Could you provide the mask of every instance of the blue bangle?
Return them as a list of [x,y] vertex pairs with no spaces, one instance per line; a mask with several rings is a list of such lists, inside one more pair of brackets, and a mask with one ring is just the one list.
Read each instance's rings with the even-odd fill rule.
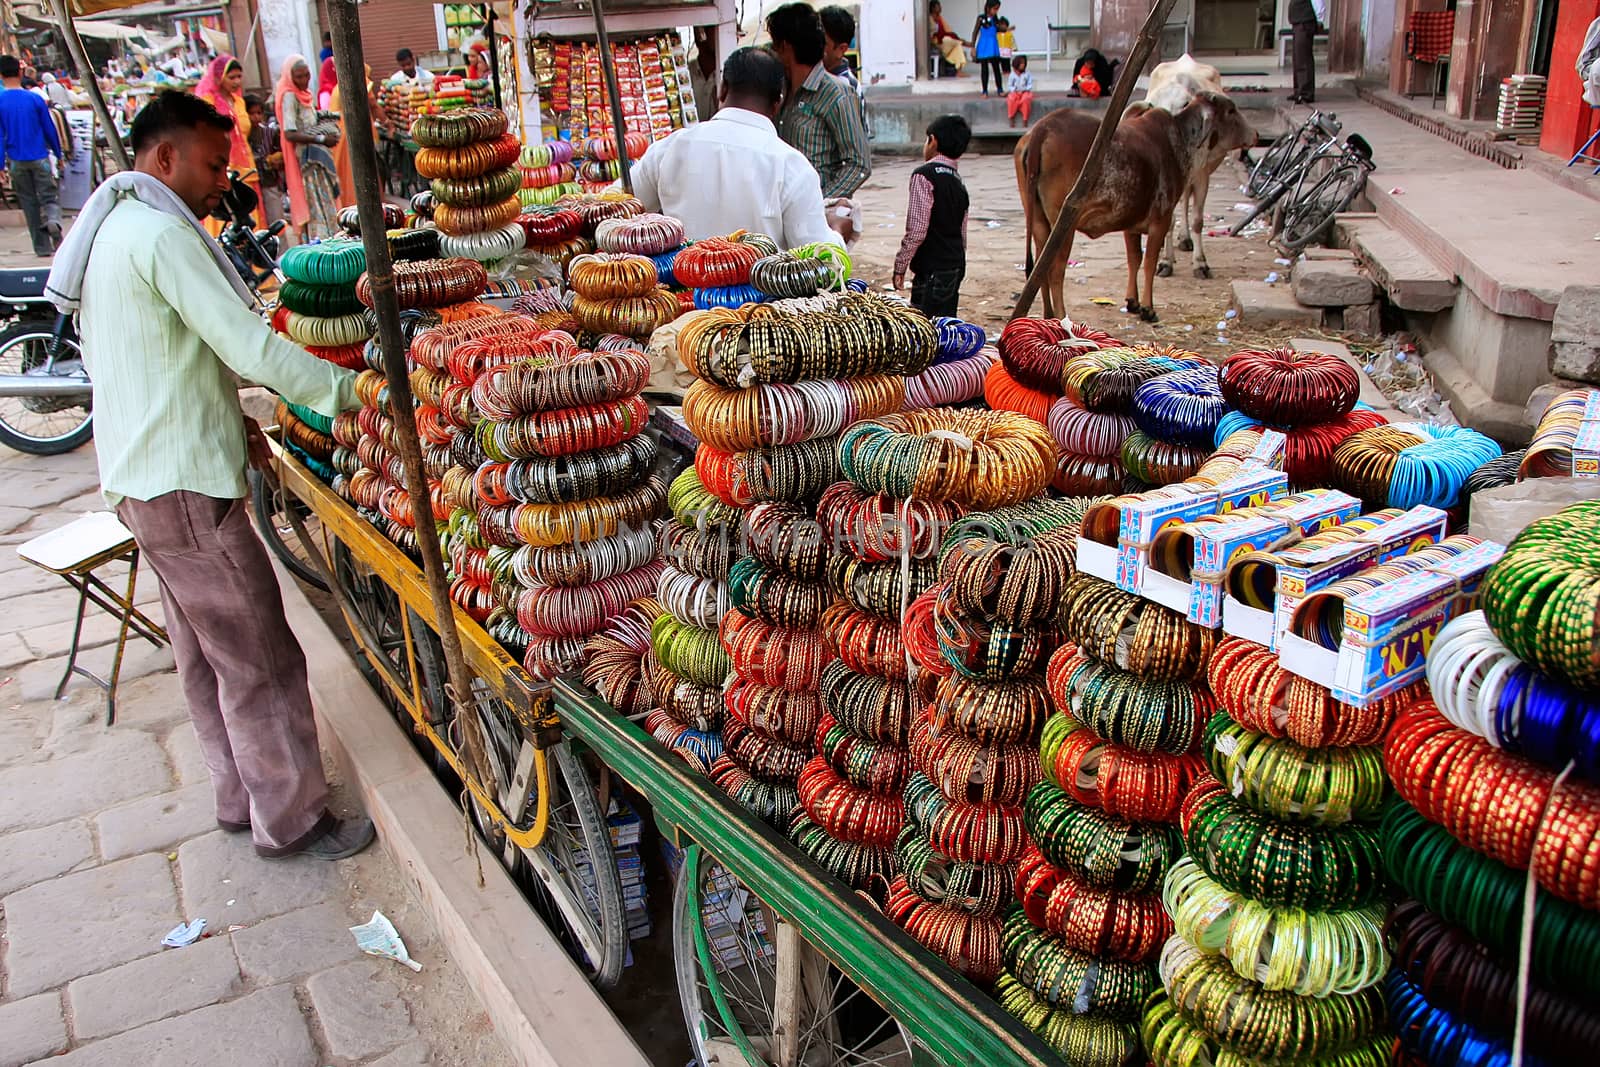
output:
[[1217,369],[1213,367],[1196,367],[1176,371],[1153,378],[1141,384],[1135,392],[1133,401],[1135,422],[1147,435],[1165,441],[1204,448],[1212,447],[1218,425],[1227,411],[1221,393]]
[[771,298],[748,284],[694,290],[694,304],[697,309],[727,308],[736,309],[747,304],[766,302]]

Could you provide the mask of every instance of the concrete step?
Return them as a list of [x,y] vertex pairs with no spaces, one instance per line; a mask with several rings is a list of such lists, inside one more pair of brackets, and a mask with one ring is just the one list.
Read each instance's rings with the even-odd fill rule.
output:
[[1373,214],[1354,213],[1337,216],[1334,229],[1335,243],[1355,252],[1358,260],[1387,295],[1390,302],[1403,310],[1421,312],[1438,312],[1455,305],[1457,286],[1455,278],[1443,271],[1417,246]]
[[1424,354],[1423,363],[1432,376],[1435,386],[1462,424],[1483,433],[1512,448],[1527,445],[1534,425],[1523,406],[1494,400],[1448,348],[1436,347]]
[[1299,303],[1288,283],[1275,285],[1255,280],[1236,280],[1231,283],[1232,297],[1231,306],[1237,310],[1240,322],[1251,325],[1266,323],[1289,323],[1320,328],[1323,324],[1323,308],[1309,307]]

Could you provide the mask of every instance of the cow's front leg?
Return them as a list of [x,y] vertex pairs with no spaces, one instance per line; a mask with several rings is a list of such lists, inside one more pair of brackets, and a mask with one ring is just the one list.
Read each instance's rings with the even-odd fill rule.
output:
[[1207,262],[1203,246],[1203,236],[1206,202],[1209,189],[1209,180],[1196,182],[1190,191],[1194,199],[1194,212],[1189,227],[1192,238],[1193,256],[1192,263],[1194,276],[1200,278],[1211,278],[1212,273]]
[[[1143,263],[1143,287],[1144,297],[1138,313],[1144,321],[1152,323],[1159,321],[1154,307],[1153,292],[1156,265],[1153,258],[1147,256]],[[1170,216],[1152,226],[1147,236],[1148,240],[1147,248],[1153,249],[1169,235],[1172,221]]]
[[[1138,275],[1143,255],[1143,247],[1141,243],[1141,235],[1130,230],[1124,232],[1125,247],[1128,267],[1128,276],[1125,309],[1128,313],[1139,314],[1143,313],[1139,300]],[[1151,269],[1153,272],[1155,255],[1151,256]],[[1157,245],[1153,239],[1150,246],[1153,252]]]

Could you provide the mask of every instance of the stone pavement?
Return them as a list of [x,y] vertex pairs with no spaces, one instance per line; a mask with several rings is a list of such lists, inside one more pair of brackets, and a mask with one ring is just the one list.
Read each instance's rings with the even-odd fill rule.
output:
[[[102,509],[91,446],[58,458],[22,456],[0,447],[0,860],[0,1067],[46,1061],[66,1067],[317,1067],[323,1065],[486,1067],[512,1061],[380,845],[340,864],[256,858],[247,840],[216,830],[209,782],[166,649],[130,643],[120,688],[117,725],[104,727],[104,694],[76,677],[61,702],[51,700],[69,642],[76,595],[65,583],[20,561],[13,546],[80,513]],[[347,926],[367,920],[375,908],[392,918],[424,972],[360,955]],[[89,669],[108,669],[115,627],[101,614],[86,625]],[[178,922],[204,917],[211,935],[186,949],[162,949],[161,938]],[[161,615],[154,575],[141,570],[137,601],[158,621]]]

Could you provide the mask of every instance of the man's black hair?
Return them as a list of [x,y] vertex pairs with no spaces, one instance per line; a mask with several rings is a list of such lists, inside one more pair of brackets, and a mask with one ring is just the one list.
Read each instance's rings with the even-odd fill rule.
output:
[[948,114],[939,117],[932,121],[927,128],[927,135],[933,138],[940,153],[952,159],[958,158],[967,150],[971,137],[971,127],[964,118],[956,114]]
[[782,98],[786,85],[786,74],[781,62],[772,52],[764,48],[744,46],[729,55],[722,67],[722,83],[727,89],[730,99],[744,95],[754,96],[774,104]]
[[404,63],[406,60],[414,58],[414,54],[411,49],[403,47],[397,51],[395,58],[396,63]]
[[324,31],[322,35],[322,40],[324,44],[331,44],[332,40],[330,31]]
[[821,61],[825,44],[825,36],[822,23],[816,11],[808,3],[797,2],[784,5],[772,11],[767,18],[766,29],[774,44],[787,42],[793,49],[796,61],[803,65],[815,65]]
[[823,7],[818,13],[827,38],[836,43],[848,45],[855,39],[856,25],[854,17],[845,8],[835,5]]
[[20,77],[21,71],[21,64],[15,56],[7,55],[0,55],[0,78],[13,78]]
[[158,92],[135,116],[131,129],[131,145],[135,155],[175,131],[209,128],[224,132],[233,130],[235,124],[232,118],[221,114],[208,102],[186,92],[170,90]]

